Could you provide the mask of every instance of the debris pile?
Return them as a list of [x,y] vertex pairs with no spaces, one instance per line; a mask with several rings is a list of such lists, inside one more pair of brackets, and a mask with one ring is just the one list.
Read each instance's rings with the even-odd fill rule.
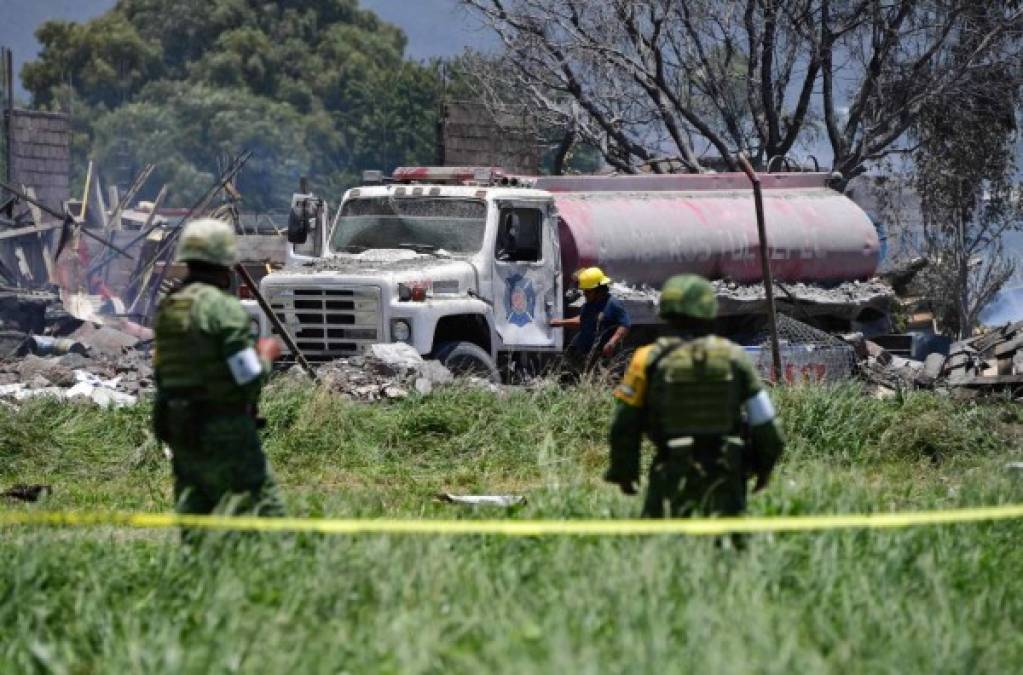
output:
[[[31,187],[0,182],[0,398],[8,402],[41,395],[69,398],[83,397],[103,405],[127,405],[154,385],[147,350],[154,334],[144,325],[151,320],[160,292],[179,271],[170,260],[184,223],[196,216],[233,217],[237,223],[237,194],[232,182],[252,153],[245,153],[233,159],[206,193],[191,208],[179,210],[173,223],[159,213],[170,186],[163,186],[154,202],[135,202],[156,166],[146,165],[122,195],[111,185],[109,208],[98,172],[90,162],[81,200],[62,200],[58,206],[38,198]],[[258,238],[265,248],[284,247],[280,237]],[[214,203],[221,191],[228,195],[220,206]]]
[[911,388],[926,388],[952,392],[958,397],[970,398],[990,394],[1020,396],[1023,392],[1023,322],[1015,322],[952,344],[948,354],[932,353],[923,361],[902,357],[859,335],[845,336],[860,358],[860,370],[866,380],[875,386],[892,391]]
[[[354,400],[371,401],[403,398],[414,392],[425,395],[431,393],[436,386],[453,382],[453,374],[438,361],[423,359],[413,347],[404,343],[372,344],[365,354],[336,360],[321,365],[317,370],[317,375],[321,383],[328,388]],[[292,372],[300,374],[299,369],[292,369]]]
[[34,396],[47,395],[65,399],[84,398],[105,406],[131,404],[137,400],[138,395],[153,388],[152,373],[146,349],[152,340],[152,331],[124,319],[108,317],[103,325],[77,319],[66,312],[54,292],[0,289],[0,399],[21,400]]
[[[863,321],[865,317],[883,317],[888,315],[895,301],[895,291],[879,278],[862,281],[849,281],[831,287],[802,283],[775,283],[776,310],[808,322],[821,318],[831,318],[846,322]],[[762,283],[742,285],[730,280],[713,280],[712,283],[716,291],[720,317],[763,315],[767,312],[766,294]],[[628,304],[630,313],[636,321],[654,319],[660,292],[647,286],[636,287],[624,282],[612,284],[612,293]]]

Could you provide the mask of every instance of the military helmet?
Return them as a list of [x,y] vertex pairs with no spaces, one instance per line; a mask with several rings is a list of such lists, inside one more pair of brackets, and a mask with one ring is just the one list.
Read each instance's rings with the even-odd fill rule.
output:
[[577,274],[578,281],[578,285],[581,290],[591,290],[599,286],[609,286],[611,283],[611,279],[607,277],[599,267],[590,267],[582,270]]
[[718,308],[716,295],[713,286],[705,279],[697,275],[685,274],[671,277],[665,283],[662,288],[659,304],[659,316],[666,319],[686,317],[709,320],[716,318]]
[[203,218],[189,222],[184,228],[177,250],[176,261],[181,262],[200,262],[223,267],[232,267],[238,260],[237,242],[233,229],[223,221],[211,218]]

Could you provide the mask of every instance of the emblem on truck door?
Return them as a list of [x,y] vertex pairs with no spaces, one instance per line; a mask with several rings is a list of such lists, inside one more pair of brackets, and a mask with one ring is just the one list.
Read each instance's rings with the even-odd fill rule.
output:
[[506,279],[506,290],[505,305],[507,309],[507,322],[522,327],[534,322],[536,295],[532,281],[519,274],[513,274]]

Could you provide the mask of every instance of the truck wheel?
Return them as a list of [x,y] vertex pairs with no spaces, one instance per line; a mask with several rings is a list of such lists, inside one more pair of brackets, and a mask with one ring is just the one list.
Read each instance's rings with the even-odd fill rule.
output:
[[500,384],[500,376],[496,364],[487,352],[474,343],[463,341],[441,343],[434,353],[434,358],[439,361],[445,366],[456,376],[475,376]]

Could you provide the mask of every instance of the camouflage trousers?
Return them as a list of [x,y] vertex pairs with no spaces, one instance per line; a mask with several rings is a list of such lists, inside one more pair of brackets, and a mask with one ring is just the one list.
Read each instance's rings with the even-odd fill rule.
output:
[[747,477],[743,460],[743,446],[738,438],[693,439],[692,445],[673,448],[661,448],[650,467],[649,482],[642,513],[643,517],[656,518],[707,515],[734,516],[745,511],[747,499]]
[[[279,516],[285,513],[263,452],[254,419],[246,415],[210,416],[188,440],[172,441],[175,511],[184,514],[208,514],[214,512],[268,516]],[[185,529],[182,533],[183,540],[189,542],[198,539],[197,532]]]

